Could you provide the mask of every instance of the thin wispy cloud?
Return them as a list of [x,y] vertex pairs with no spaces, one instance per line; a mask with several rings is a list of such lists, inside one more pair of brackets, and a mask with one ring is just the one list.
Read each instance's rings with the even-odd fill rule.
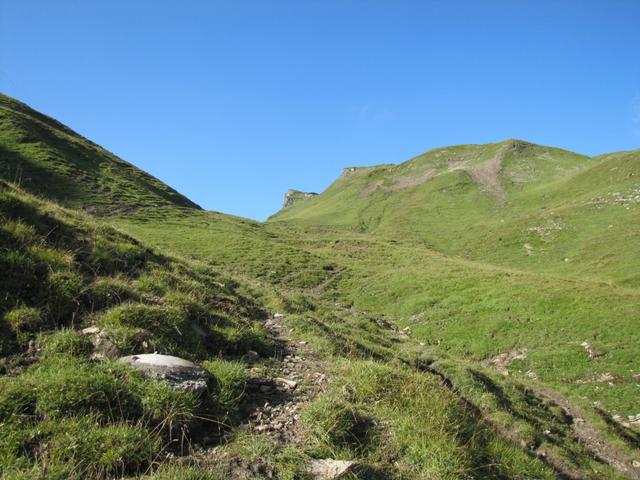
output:
[[394,112],[385,107],[379,107],[372,103],[368,103],[354,108],[356,117],[359,122],[374,123],[385,123],[394,121],[396,117]]

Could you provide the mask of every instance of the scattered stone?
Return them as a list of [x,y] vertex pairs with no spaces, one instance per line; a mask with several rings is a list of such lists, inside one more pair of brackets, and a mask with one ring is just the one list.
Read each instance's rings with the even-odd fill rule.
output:
[[488,360],[483,361],[482,365],[486,367],[489,366],[493,366],[497,371],[503,375],[508,376],[509,372],[507,368],[513,361],[518,360],[523,360],[527,358],[528,352],[528,348],[523,348],[521,349],[517,349],[499,354],[492,358]]
[[97,334],[101,331],[100,330],[97,326],[90,326],[92,327],[88,327],[81,330],[82,334],[87,335]]
[[585,341],[580,344],[588,353],[590,359],[592,359],[600,357],[606,355],[606,352],[597,351],[593,350],[592,346],[589,342]]
[[157,354],[144,354],[121,357],[118,361],[132,366],[131,367],[144,373],[146,377],[165,381],[176,390],[190,392],[198,395],[207,390],[208,384],[210,377],[209,373],[203,368],[190,361],[177,357],[166,355]]
[[241,361],[242,361],[248,364],[253,364],[258,362],[260,358],[259,354],[256,352],[252,350],[250,350],[245,354],[241,357]]
[[616,378],[612,374],[607,372],[607,373],[596,375],[592,375],[579,379],[574,383],[582,384],[596,382],[610,382]]
[[307,466],[307,474],[318,480],[337,480],[352,472],[357,463],[352,461],[348,461],[329,459],[320,459],[318,460],[311,460]]
[[525,243],[523,246],[527,255],[530,256],[533,254],[533,250],[534,250],[532,245],[528,243]]
[[302,345],[306,345],[309,343],[306,341],[300,341],[299,344]]
[[526,372],[526,377],[532,380],[538,380],[538,375],[533,371],[530,370]]
[[292,380],[287,379],[283,378],[276,378],[275,380],[279,382],[284,384],[288,389],[293,390],[297,387],[298,383]]
[[94,352],[91,357],[94,360],[102,361],[108,358],[116,358],[119,353],[116,343],[112,340],[109,337],[105,332],[99,330],[92,338],[91,342],[94,348]]
[[275,313],[273,316],[274,319],[284,318],[284,315],[279,313]]

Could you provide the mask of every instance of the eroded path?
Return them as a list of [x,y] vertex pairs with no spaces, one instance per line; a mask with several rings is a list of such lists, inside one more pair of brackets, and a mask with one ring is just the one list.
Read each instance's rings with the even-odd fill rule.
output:
[[262,367],[254,367],[250,369],[251,375],[247,383],[247,393],[240,410],[248,420],[247,427],[254,432],[267,434],[279,443],[292,443],[295,439],[300,413],[304,406],[320,394],[328,381],[326,365],[305,341],[294,341],[289,338],[289,331],[284,316],[277,314],[265,322],[265,327],[276,342],[276,364],[269,369],[268,376],[264,374]]

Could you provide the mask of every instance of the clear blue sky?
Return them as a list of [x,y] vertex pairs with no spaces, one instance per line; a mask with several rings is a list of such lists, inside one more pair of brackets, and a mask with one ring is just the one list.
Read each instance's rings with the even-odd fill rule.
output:
[[515,137],[590,154],[640,147],[640,0],[421,1],[297,0],[284,1],[0,0],[0,90],[66,123],[84,135],[163,180],[208,209],[261,219],[278,210],[288,187],[321,192],[345,166],[403,161],[432,147],[460,143],[482,143]]

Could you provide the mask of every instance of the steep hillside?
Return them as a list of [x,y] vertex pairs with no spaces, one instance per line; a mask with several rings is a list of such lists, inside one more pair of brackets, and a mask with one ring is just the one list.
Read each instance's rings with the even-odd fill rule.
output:
[[[158,456],[174,450],[170,445],[179,438],[200,438],[205,431],[235,422],[238,399],[245,379],[242,366],[222,361],[221,355],[238,356],[251,350],[268,355],[274,346],[258,322],[266,315],[261,305],[241,285],[206,266],[160,255],[126,235],[89,217],[32,196],[0,180],[0,295],[0,430],[3,440],[0,449],[1,478],[108,478],[142,472],[153,466]],[[200,361],[218,380],[218,388],[199,396],[185,391],[174,391],[163,382],[145,380],[140,374],[115,361],[119,356],[155,352]]]
[[129,212],[145,207],[177,206],[192,209],[199,208],[196,204],[145,172],[122,160],[53,119],[35,111],[19,101],[0,94],[0,178],[18,183],[31,192],[44,195],[69,207],[77,208],[100,214],[108,214]]

